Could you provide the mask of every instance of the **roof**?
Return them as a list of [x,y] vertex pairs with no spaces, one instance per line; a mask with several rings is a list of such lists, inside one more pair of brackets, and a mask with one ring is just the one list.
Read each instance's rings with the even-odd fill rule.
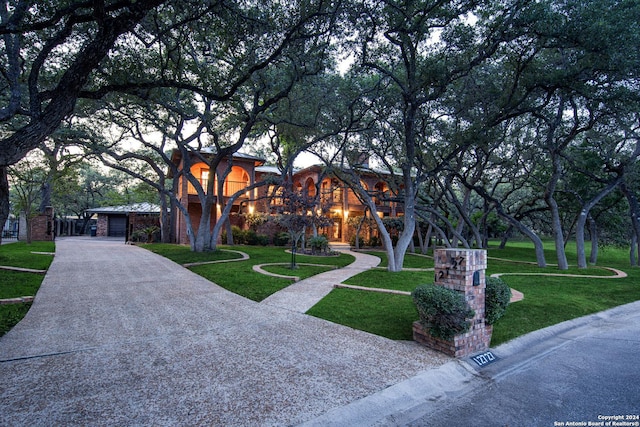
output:
[[139,203],[127,205],[113,206],[101,207],[89,209],[85,211],[94,214],[126,214],[133,213],[160,214],[160,206],[150,203],[144,203]]
[[255,168],[256,172],[269,174],[280,175],[281,175],[281,172],[278,167],[274,166],[259,166]]
[[[264,163],[265,159],[261,157],[252,155],[245,153],[240,152],[236,152],[232,154],[234,158],[239,158],[251,160]],[[216,154],[216,151],[217,152],[215,147],[205,147],[200,150],[201,153],[208,154]]]
[[[236,152],[232,154],[232,158],[238,159],[242,159],[252,161],[257,163],[264,164],[266,160],[264,158],[240,152]],[[171,155],[172,161],[177,164],[179,163],[182,157],[182,153],[177,149],[173,149]],[[200,154],[208,155],[212,155],[216,154],[216,147],[204,147],[199,150]]]

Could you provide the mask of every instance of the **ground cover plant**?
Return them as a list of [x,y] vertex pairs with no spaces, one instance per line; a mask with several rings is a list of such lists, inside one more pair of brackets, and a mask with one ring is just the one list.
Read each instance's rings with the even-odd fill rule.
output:
[[[221,246],[220,249],[237,250],[247,253],[251,259],[241,261],[199,265],[189,268],[194,272],[221,286],[230,291],[255,301],[260,301],[272,294],[292,284],[294,280],[269,276],[254,271],[252,266],[263,264],[282,263],[284,266],[266,266],[265,270],[278,274],[296,276],[302,279],[309,277],[331,268],[316,267],[300,265],[295,269],[290,269],[285,266],[291,262],[291,254],[281,247],[269,247],[237,245],[235,246]],[[198,253],[191,252],[189,246],[175,245],[161,245],[154,244],[141,246],[182,264],[186,263],[211,261],[220,259],[228,255],[220,255],[226,251]],[[339,267],[343,267],[351,263],[354,259],[351,255],[345,254],[323,257],[296,254],[296,263],[323,264]],[[239,254],[233,254],[233,258],[240,258]]]
[[[53,259],[52,255],[35,254],[31,252],[53,252],[55,247],[53,242],[35,242],[27,244],[21,241],[0,246],[0,265],[33,269],[38,270],[47,270]],[[26,273],[0,269],[0,299],[6,299],[27,296],[35,296],[44,278],[44,274]],[[25,316],[31,306],[31,302],[16,304],[0,305],[0,337],[7,332]]]

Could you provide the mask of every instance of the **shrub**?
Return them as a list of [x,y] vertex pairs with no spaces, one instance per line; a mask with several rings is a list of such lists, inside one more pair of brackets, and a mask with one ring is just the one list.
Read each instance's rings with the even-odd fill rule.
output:
[[375,236],[371,236],[371,237],[367,243],[368,246],[372,247],[376,247],[381,246],[381,241],[379,237],[374,235]]
[[285,232],[280,232],[275,235],[273,239],[274,241],[274,245],[277,246],[285,246],[289,243],[290,239],[289,233]]
[[232,226],[232,233],[234,244],[245,244],[246,242],[245,235],[243,231],[240,227],[236,226]]
[[430,284],[432,285],[421,285],[414,290],[412,294],[413,299],[420,317],[420,322],[425,328],[429,329],[430,334],[435,337],[448,340],[454,336],[468,331],[471,326],[471,321],[467,320],[473,317],[475,313],[469,306],[462,294],[450,289]]
[[328,248],[328,241],[326,237],[322,236],[314,236],[308,239],[308,243],[312,251],[313,254],[318,253],[326,251]]
[[485,322],[490,325],[494,324],[498,320],[503,316],[510,301],[511,297],[511,290],[507,284],[502,279],[495,277],[486,277],[485,304]]
[[268,245],[270,240],[268,235],[262,234],[258,234],[256,238],[257,240],[257,244],[261,245],[262,246],[266,246]]
[[248,245],[257,245],[258,243],[258,238],[257,233],[253,230],[244,230],[242,234],[243,235],[244,243]]

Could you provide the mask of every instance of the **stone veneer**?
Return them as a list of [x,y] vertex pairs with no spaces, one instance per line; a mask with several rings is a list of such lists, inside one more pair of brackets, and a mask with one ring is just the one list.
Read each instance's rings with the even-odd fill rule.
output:
[[[485,271],[487,264],[486,250],[448,249],[437,249],[434,256],[435,260],[435,284],[460,292],[464,295],[469,305],[475,312],[470,330],[464,334],[456,335],[452,340],[444,340],[432,337],[426,329],[418,322],[413,323],[413,333],[415,341],[455,357],[462,357],[488,349],[491,340],[492,326],[485,324]],[[477,271],[476,285],[474,287],[474,275]]]

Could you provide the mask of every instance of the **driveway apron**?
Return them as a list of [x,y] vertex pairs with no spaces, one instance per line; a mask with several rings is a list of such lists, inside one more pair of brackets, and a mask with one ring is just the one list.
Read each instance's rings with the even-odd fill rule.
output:
[[335,407],[342,406],[451,360],[411,342],[397,342],[328,322],[282,307],[256,303],[231,293],[180,266],[143,249],[120,242],[100,239],[64,238],[56,241],[56,255],[27,317],[0,340],[0,425],[295,425],[314,418]]

